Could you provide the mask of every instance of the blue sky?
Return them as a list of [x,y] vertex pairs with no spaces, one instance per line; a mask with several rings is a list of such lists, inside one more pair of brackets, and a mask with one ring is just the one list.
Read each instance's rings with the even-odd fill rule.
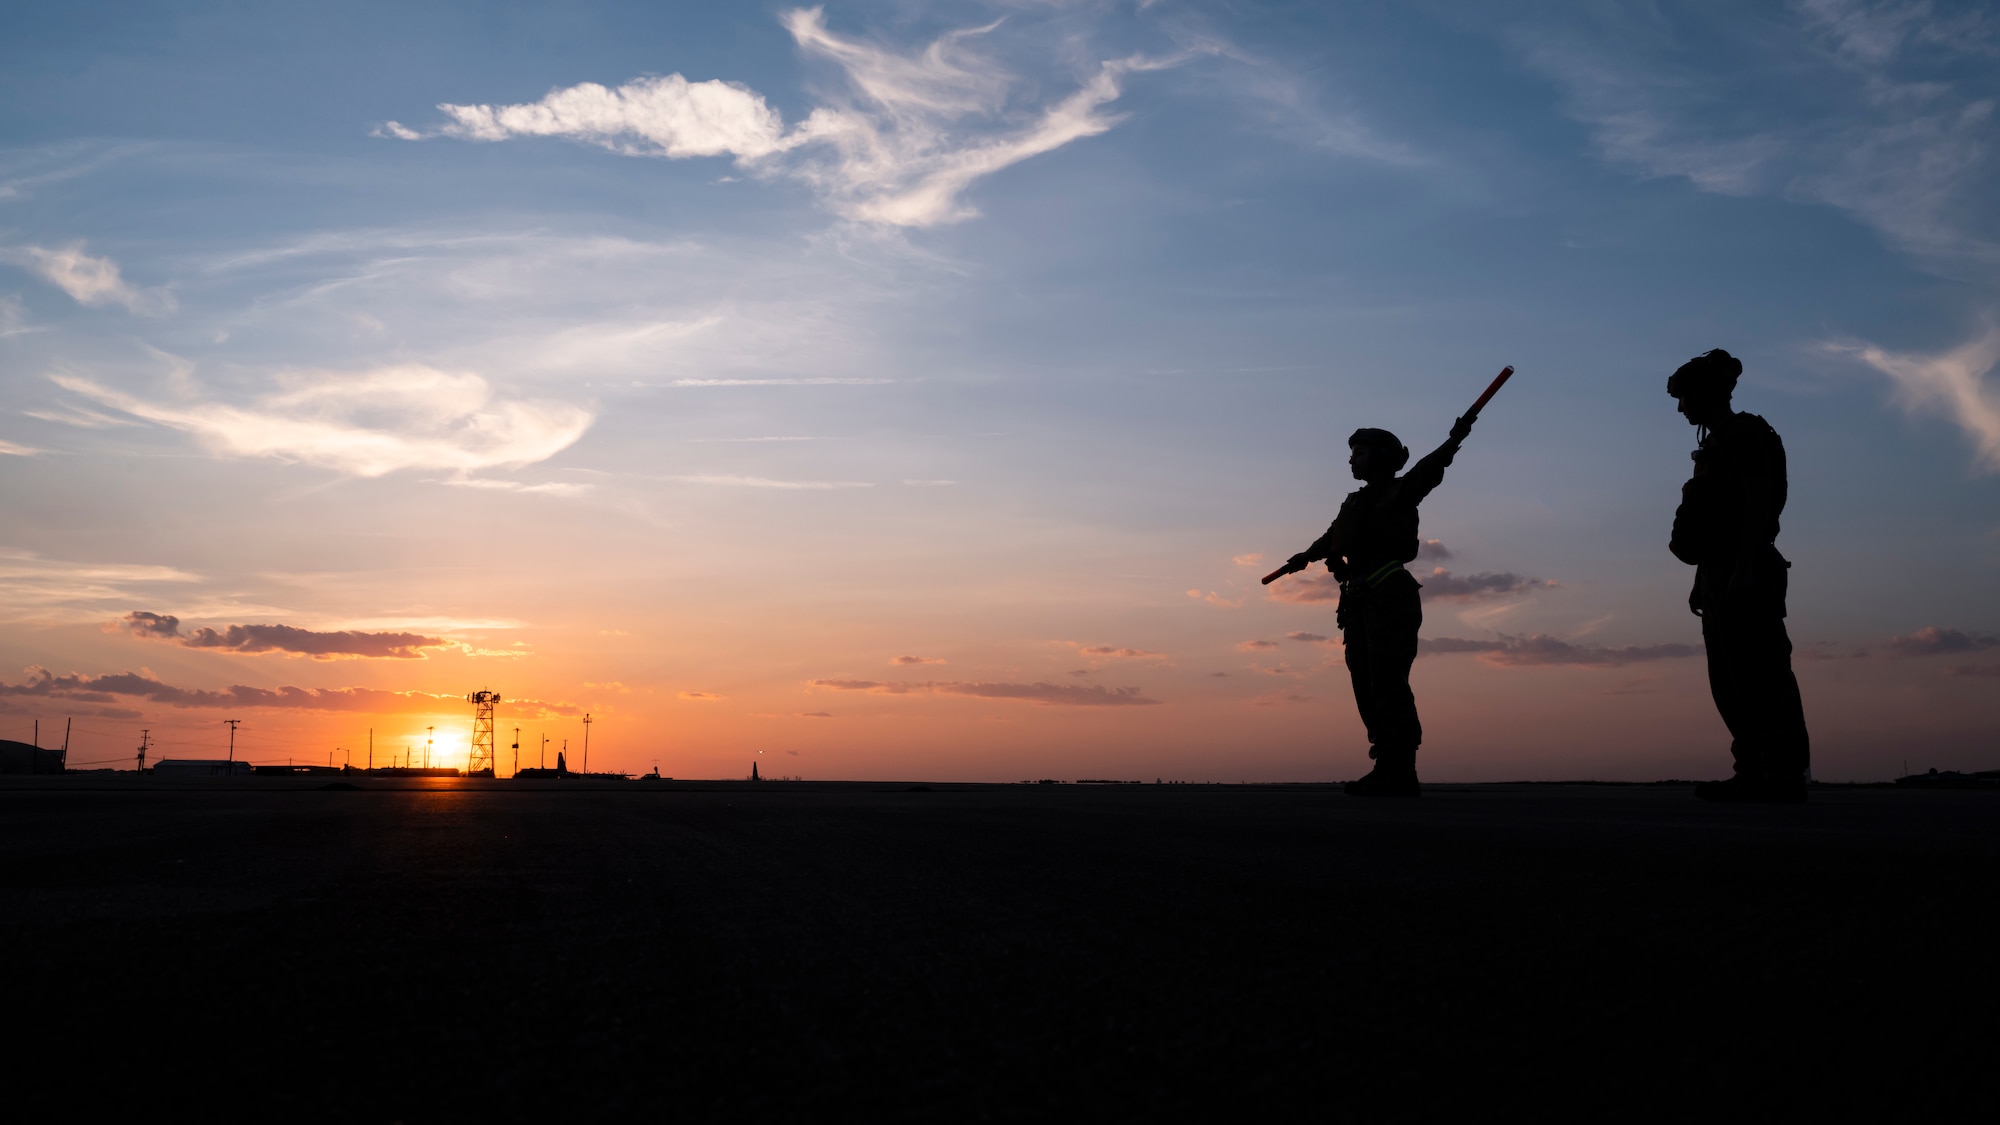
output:
[[[1189,777],[1344,777],[1359,738],[1334,647],[1330,604],[1256,586],[1255,575],[1318,534],[1346,489],[1345,434],[1375,424],[1425,450],[1503,363],[1520,369],[1424,512],[1439,547],[1425,635],[1499,646],[1420,662],[1432,762],[1449,777],[1692,775],[1725,763],[1703,692],[1683,569],[1663,545],[1693,436],[1662,389],[1678,362],[1719,345],[1746,360],[1737,404],[1774,422],[1792,457],[1792,624],[1825,773],[1885,777],[1906,757],[1968,766],[1990,749],[1999,666],[2000,268],[1994,154],[2000,23],[1978,4],[1196,6],[1133,4],[373,6],[43,5],[9,13],[0,50],[0,478],[6,511],[8,721],[73,712],[108,747],[146,723],[202,745],[222,702],[253,708],[269,755],[353,741],[362,690],[405,727],[473,687],[504,684],[550,730],[591,709],[614,761],[720,774],[761,750],[810,776],[1167,773]],[[130,613],[173,614],[191,629],[276,624],[315,634],[417,633],[424,657],[198,645],[133,628]]]

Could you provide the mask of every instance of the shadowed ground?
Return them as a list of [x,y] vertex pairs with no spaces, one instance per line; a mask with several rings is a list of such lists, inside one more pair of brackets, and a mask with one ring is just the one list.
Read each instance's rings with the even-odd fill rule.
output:
[[356,791],[320,790],[326,779],[173,783],[101,776],[0,782],[0,939],[10,970],[15,1090],[45,1110],[119,1099],[247,1116],[409,1121],[639,1115],[692,1119],[1147,1117],[1251,1111],[1414,1118],[1523,1105],[1622,1116],[1831,1110],[1948,1117],[1981,1077],[1994,1047],[1990,904],[2000,845],[2000,798],[1980,793],[1821,789],[1806,807],[1704,806],[1683,787],[1441,786],[1416,803],[1359,801],[1322,787],[362,782]]

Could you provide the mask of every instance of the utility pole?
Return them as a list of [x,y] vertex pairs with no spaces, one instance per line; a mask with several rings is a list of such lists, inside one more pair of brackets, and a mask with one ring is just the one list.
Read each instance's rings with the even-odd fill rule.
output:
[[138,772],[144,772],[150,733],[148,729],[142,729],[142,740],[137,752],[137,767]]
[[590,715],[587,712],[582,721],[584,726],[584,747],[583,768],[585,773],[588,774],[588,746],[589,730],[592,720]]
[[426,755],[426,769],[430,768],[432,764],[432,754],[434,730],[434,726],[427,726],[427,732]]
[[231,719],[227,720],[222,720],[230,727],[229,742],[229,748],[228,759],[232,766],[233,772],[233,748],[234,736],[241,720],[237,719]]
[[519,754],[520,744],[519,740],[520,728],[516,727],[514,730],[514,738],[512,746],[514,754],[513,769],[513,773],[518,774],[520,769],[519,764]]
[[541,768],[546,769],[546,747],[550,737],[544,734],[541,736],[540,757]]

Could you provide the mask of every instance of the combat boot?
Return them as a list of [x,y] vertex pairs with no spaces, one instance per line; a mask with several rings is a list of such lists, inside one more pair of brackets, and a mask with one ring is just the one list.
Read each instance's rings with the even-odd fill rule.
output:
[[1363,777],[1344,785],[1344,791],[1348,796],[1415,798],[1420,796],[1420,785],[1414,766],[1415,751],[1394,751],[1378,747],[1370,753],[1376,758],[1376,767]]

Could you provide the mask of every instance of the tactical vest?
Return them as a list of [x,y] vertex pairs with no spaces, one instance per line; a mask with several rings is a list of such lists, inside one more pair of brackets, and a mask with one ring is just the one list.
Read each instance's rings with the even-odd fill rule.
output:
[[1779,532],[1779,516],[1786,502],[1788,489],[1784,451],[1780,437],[1762,416],[1737,412],[1725,426],[1707,434],[1693,455],[1694,473],[1682,487],[1682,500],[1675,514],[1670,550],[1683,562],[1696,565],[1731,560],[1745,545],[1741,522],[1747,480],[1758,475],[1769,481],[1774,492],[1768,526],[1757,530],[1754,546],[1773,544]]
[[1419,548],[1419,513],[1416,505],[1404,501],[1400,490],[1390,484],[1368,485],[1350,494],[1343,503],[1340,519],[1344,521],[1342,547],[1353,571],[1364,577],[1384,564],[1410,562],[1416,558]]

